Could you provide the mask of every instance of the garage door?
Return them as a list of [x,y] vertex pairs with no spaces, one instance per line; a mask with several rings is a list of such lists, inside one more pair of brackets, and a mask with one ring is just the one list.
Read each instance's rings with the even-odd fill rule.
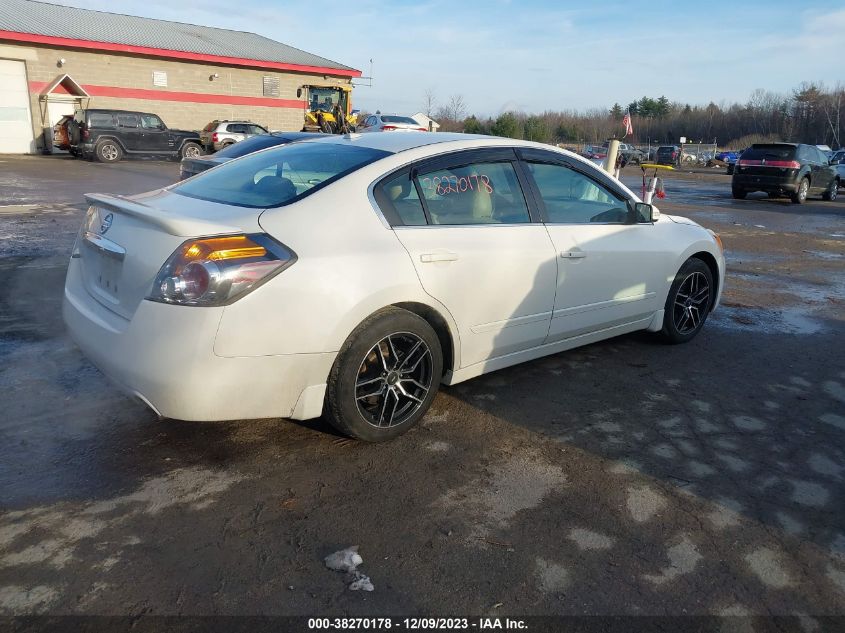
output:
[[4,60],[0,59],[0,153],[30,153],[35,151],[29,104],[29,94],[26,80],[25,65],[23,61]]

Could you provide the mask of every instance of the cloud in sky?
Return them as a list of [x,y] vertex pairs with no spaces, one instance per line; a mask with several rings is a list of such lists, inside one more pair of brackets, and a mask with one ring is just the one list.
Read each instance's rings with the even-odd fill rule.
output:
[[432,88],[442,104],[455,94],[462,94],[470,112],[480,115],[497,115],[503,108],[516,107],[528,111],[604,108],[618,102],[623,105],[646,94],[689,103],[745,101],[755,87],[783,93],[806,81],[845,82],[845,73],[834,59],[841,59],[841,35],[845,30],[845,12],[840,1],[810,0],[800,5],[779,0],[746,0],[741,3],[626,2],[590,5],[548,0],[470,0],[461,4],[445,0],[362,0],[318,6],[311,1],[243,0],[234,5],[228,0],[174,1],[170,0],[52,0],[74,6],[254,32],[368,72],[373,58],[373,86],[356,88],[353,99],[359,108],[407,113],[421,109],[426,90]]

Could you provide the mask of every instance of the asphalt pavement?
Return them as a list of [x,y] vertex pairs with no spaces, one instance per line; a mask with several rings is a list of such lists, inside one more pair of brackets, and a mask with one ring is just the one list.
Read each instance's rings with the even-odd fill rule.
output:
[[[118,392],[69,342],[60,319],[62,285],[70,249],[84,212],[83,192],[136,193],[172,183],[179,173],[174,162],[133,161],[104,165],[65,158],[0,156],[0,615],[467,615],[795,616],[778,630],[831,630],[823,616],[845,616],[845,201],[796,205],[755,194],[739,202],[730,197],[729,178],[719,172],[670,174],[661,210],[690,217],[721,234],[727,250],[728,274],[723,302],[697,338],[685,346],[666,346],[645,333],[626,336],[496,372],[442,391],[420,426],[393,442],[371,446],[339,436],[325,423],[278,420],[191,423],[163,420]],[[350,592],[343,576],[322,565],[326,554],[356,544],[375,591]],[[628,166],[623,180],[638,190],[640,171]],[[742,626],[760,629],[761,621],[740,618]]]

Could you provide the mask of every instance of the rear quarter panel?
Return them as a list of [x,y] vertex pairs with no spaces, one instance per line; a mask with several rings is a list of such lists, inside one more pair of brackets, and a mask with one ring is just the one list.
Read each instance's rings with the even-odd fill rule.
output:
[[289,206],[267,211],[259,218],[262,228],[297,254],[297,262],[255,291],[225,308],[215,343],[215,353],[222,356],[258,356],[262,355],[337,352],[350,334],[366,317],[382,308],[398,302],[419,302],[434,308],[444,316],[453,332],[457,331],[447,311],[423,291],[410,258],[391,228],[382,223],[366,195],[371,176],[353,174]]

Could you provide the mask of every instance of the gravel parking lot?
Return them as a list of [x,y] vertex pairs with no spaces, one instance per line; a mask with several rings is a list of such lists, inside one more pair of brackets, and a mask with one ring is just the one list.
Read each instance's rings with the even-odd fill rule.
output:
[[[723,235],[729,271],[722,305],[688,346],[665,346],[646,334],[627,336],[500,371],[442,391],[422,425],[391,443],[367,446],[336,435],[326,423],[273,420],[199,424],[164,420],[117,392],[64,335],[60,307],[66,260],[85,208],[82,192],[139,193],[177,179],[177,162],[133,161],[104,165],[65,158],[0,156],[0,377],[0,614],[215,615],[658,615],[796,616],[777,630],[825,630],[825,617],[845,614],[845,200],[797,205],[755,194],[740,202],[730,197],[729,177],[716,170],[668,175],[662,211],[688,216]],[[349,592],[342,576],[323,567],[323,556],[357,544],[374,592]],[[628,166],[623,180],[638,191],[640,169]]]

